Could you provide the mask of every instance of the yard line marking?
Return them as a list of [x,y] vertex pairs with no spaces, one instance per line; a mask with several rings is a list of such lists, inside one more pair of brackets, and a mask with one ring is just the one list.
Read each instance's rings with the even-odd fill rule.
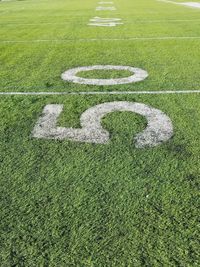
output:
[[158,0],[156,1],[169,3],[173,4],[180,5],[188,7],[196,8],[200,8],[200,3],[196,2],[177,2],[166,0]]
[[170,3],[178,5],[181,5],[181,3],[179,2],[180,3],[168,0],[156,0],[159,2],[163,2]]
[[189,7],[198,8],[200,8],[200,3],[196,2],[188,2],[184,3],[184,2],[181,4]]
[[133,23],[137,23],[140,22],[144,23],[144,22],[148,23],[152,23],[156,22],[154,23],[160,22],[158,23],[163,22],[190,22],[194,21],[195,22],[200,21],[200,19],[164,19],[162,20],[133,20]]
[[0,43],[31,43],[50,42],[64,43],[67,42],[80,42],[107,41],[144,41],[163,40],[200,40],[200,36],[167,36],[165,37],[131,37],[125,38],[127,37],[121,38],[92,38],[68,39],[46,39],[28,40],[0,40]]
[[[133,23],[144,22],[150,23],[153,22],[151,23],[158,22],[185,22],[196,21],[200,21],[200,19],[165,19],[159,20],[155,19],[157,20],[133,20]],[[131,20],[126,20],[129,21]]]
[[[85,22],[69,21],[65,21],[67,22],[59,22],[61,23],[54,22],[50,22],[32,23],[14,23],[10,22],[6,23],[0,23],[1,26],[27,26],[33,26],[58,25],[65,25],[73,23],[73,22],[77,24],[85,24]],[[164,20],[122,20],[126,22],[126,24],[133,24],[138,23],[136,24],[143,23],[158,23],[175,22],[199,22],[200,20],[200,19],[168,19]],[[116,21],[116,19],[114,18],[112,19]],[[105,18],[101,18],[102,20]],[[89,20],[92,21],[93,19]],[[113,18],[108,18],[111,19]],[[121,20],[120,18],[119,20]]]
[[80,122],[81,128],[75,128],[57,127],[57,120],[63,109],[63,105],[51,104],[45,106],[42,114],[39,118],[32,132],[32,137],[37,138],[67,140],[90,143],[101,144],[107,144],[110,138],[109,132],[102,127],[101,120],[107,114],[117,111],[129,111],[144,116],[147,121],[147,126],[144,131],[141,132],[134,137],[136,149],[137,148],[154,147],[159,145],[164,142],[168,141],[173,136],[173,126],[169,117],[164,113],[158,109],[153,108],[142,103],[122,101],[114,101],[96,105],[83,112],[80,118]]
[[199,94],[200,92],[200,90],[179,90],[171,91],[173,90],[169,90],[165,91],[89,91],[73,92],[75,91],[69,92],[0,92],[0,96],[11,96],[16,95],[29,96],[54,95],[141,95],[157,95],[162,94],[160,95],[175,94]]

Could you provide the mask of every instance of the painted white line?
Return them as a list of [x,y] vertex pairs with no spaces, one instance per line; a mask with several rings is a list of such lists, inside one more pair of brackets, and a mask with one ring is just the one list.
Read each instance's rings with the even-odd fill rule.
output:
[[188,7],[196,8],[200,8],[200,3],[196,2],[177,2],[166,0],[158,0],[156,1],[169,3],[173,4],[180,5]]
[[156,40],[160,41],[171,40],[200,40],[200,36],[168,36],[164,37],[133,37],[115,38],[92,38],[68,39],[46,39],[28,40],[0,40],[0,43],[7,43],[5,44],[12,43],[33,43],[52,42],[62,43],[69,42],[84,42],[103,41],[152,41]]
[[[164,22],[162,23],[169,22],[199,22],[200,20],[200,19],[165,19],[159,20],[155,19],[157,20],[134,20],[131,22],[136,23],[141,23],[139,22],[144,23],[146,22],[147,23],[157,23]],[[127,20],[127,22],[130,21],[132,20]]]
[[40,96],[59,95],[159,95],[178,94],[199,94],[200,92],[200,90],[177,90],[173,91],[171,90],[168,90],[164,91],[93,91],[69,92],[0,92],[0,96],[25,96]]
[[[128,66],[124,66],[104,65],[96,65],[92,66],[87,66],[70,69],[64,72],[61,76],[62,80],[69,81],[74,83],[92,85],[115,85],[124,84],[135,83],[143,80],[148,77],[148,73],[146,71],[139,68],[132,67]],[[118,70],[123,71],[123,70],[131,72],[132,74],[131,76],[123,78],[109,79],[91,79],[78,77],[77,74],[80,72],[84,72],[91,71],[94,70]]]
[[156,0],[159,2],[164,2],[178,5],[182,5],[181,4],[180,2],[176,2],[168,0]]
[[196,2],[184,2],[181,4],[189,7],[197,8],[200,8],[200,3]]
[[161,111],[141,103],[121,101],[115,101],[113,102],[109,102],[97,105],[88,109],[81,115],[80,120],[81,128],[78,129],[72,128],[57,127],[57,120],[63,109],[63,105],[50,104],[45,106],[42,115],[37,122],[32,132],[32,136],[36,138],[53,139],[57,139],[62,140],[66,139],[74,141],[91,143],[102,144],[107,144],[110,137],[109,132],[102,127],[101,123],[101,119],[111,112],[120,111],[129,111],[144,116],[147,121],[147,126],[145,130],[135,136],[135,145],[137,148],[154,147],[159,145],[164,142],[168,141],[173,136],[173,127],[170,118]]
[[[177,22],[199,22],[200,20],[200,19],[168,19],[164,20],[122,20],[126,22],[126,24],[133,24],[138,23],[136,24],[143,23],[160,23]],[[32,23],[14,23],[10,22],[6,23],[0,23],[0,26],[16,26],[14,27],[21,26],[37,26],[54,25],[65,25],[70,24],[74,21],[67,21],[65,22],[59,22],[61,23],[54,22],[50,22]],[[85,24],[85,22],[77,22],[77,21],[74,23],[78,24]],[[114,17],[113,20],[116,20]],[[107,19],[111,19],[113,18],[109,18]],[[92,22],[92,19],[91,20]]]

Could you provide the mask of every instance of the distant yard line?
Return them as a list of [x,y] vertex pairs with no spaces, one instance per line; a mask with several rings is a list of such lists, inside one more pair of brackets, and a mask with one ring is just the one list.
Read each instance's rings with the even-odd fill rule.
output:
[[171,91],[167,90],[169,91],[114,91],[108,92],[104,91],[96,92],[98,91],[90,92],[92,91],[80,92],[0,92],[0,96],[11,96],[16,95],[29,96],[51,95],[121,95],[119,94],[128,95],[141,95],[145,94],[149,95],[164,94],[162,95],[169,94],[189,94],[200,93],[200,90],[183,90]]
[[168,0],[156,0],[159,2],[163,2],[170,3],[178,5],[182,5],[182,3],[181,2],[177,2]]
[[196,2],[192,1],[194,2],[176,2],[168,0],[158,0],[156,1],[163,2],[179,5],[186,6],[187,7],[200,8],[200,3]]
[[88,38],[70,39],[49,39],[45,39],[27,40],[0,40],[0,43],[31,43],[50,42],[56,42],[60,43],[71,42],[76,42],[80,41],[81,42],[103,41],[139,41],[158,40],[193,40],[197,39],[200,40],[200,36],[167,36],[165,37],[137,37],[111,38]]
[[[5,26],[36,26],[41,25],[39,26],[52,25],[64,25],[73,23],[78,24],[85,24],[85,20],[84,22],[71,21],[67,21],[65,22],[50,22],[32,23],[25,23],[21,22],[17,23],[9,22],[0,23],[0,25]],[[200,19],[178,19],[154,20],[126,20],[124,19],[125,22],[129,24],[140,23],[158,23],[175,22],[199,22],[200,20]]]

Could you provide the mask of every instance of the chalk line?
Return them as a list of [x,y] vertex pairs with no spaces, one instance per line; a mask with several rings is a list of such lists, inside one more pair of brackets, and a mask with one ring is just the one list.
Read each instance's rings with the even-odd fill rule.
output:
[[145,41],[164,40],[200,40],[200,36],[168,36],[164,37],[137,37],[111,38],[92,38],[68,39],[46,39],[28,40],[0,40],[0,43],[7,43],[5,44],[12,43],[34,43],[53,42],[61,43],[72,42],[84,42],[103,41]]
[[[138,23],[136,24],[143,23],[156,23],[179,22],[199,22],[200,20],[200,19],[172,19],[154,20],[124,20],[126,19],[122,20],[127,23],[125,24],[133,24]],[[58,25],[66,25],[71,24],[74,22],[72,21],[67,21],[65,22],[50,22],[32,23],[25,23],[21,22],[17,23],[18,22],[12,23],[14,22],[1,23],[0,21],[0,25],[3,26],[8,26],[6,27],[12,26],[16,26],[14,27],[21,26],[33,26]],[[81,24],[85,25],[85,21],[81,22],[74,21],[76,22],[73,24]]]
[[30,96],[38,96],[58,95],[146,95],[157,95],[162,94],[160,95],[175,94],[195,94],[195,93],[199,94],[200,92],[200,90],[174,90],[176,91],[171,90],[167,90],[165,91],[94,91],[70,92],[0,92],[0,96],[11,96],[15,95]]
[[180,5],[193,8],[200,8],[200,3],[196,2],[177,2],[166,0],[158,0],[156,1],[169,3],[173,4]]

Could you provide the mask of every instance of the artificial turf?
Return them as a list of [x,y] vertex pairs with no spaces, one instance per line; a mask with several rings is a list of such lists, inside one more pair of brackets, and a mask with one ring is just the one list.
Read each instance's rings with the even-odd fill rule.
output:
[[[116,95],[10,96],[0,96],[0,245],[0,266],[5,267],[17,266],[32,267],[80,267],[121,267],[166,266],[195,267],[200,265],[198,223],[200,163],[199,149],[200,123],[200,94],[128,95]],[[200,66],[200,39],[193,39],[127,40],[136,37],[200,37],[199,10],[152,0],[115,0],[116,12],[95,11],[98,2],[92,0],[82,1],[27,0],[0,2],[0,92],[50,92],[133,91],[200,90],[199,72]],[[63,104],[64,108],[58,122],[58,126],[80,128],[80,116],[87,109],[98,104],[113,101],[126,101],[142,103],[161,110],[171,119],[174,129],[173,137],[168,141],[156,147],[139,149],[134,146],[134,136],[146,127],[146,119],[131,112],[116,112],[109,114],[102,120],[102,125],[110,132],[110,141],[107,145],[88,144],[79,142],[38,139],[33,138],[31,133],[46,104]],[[149,72],[149,77],[144,81],[134,84],[107,86],[96,86],[75,84],[61,80],[61,73],[70,68],[95,65],[123,65],[141,68]],[[87,22],[96,15],[121,18],[124,24],[111,28],[88,27]],[[123,77],[130,74],[126,72],[104,71],[94,71],[80,74],[81,77],[106,78]]]

